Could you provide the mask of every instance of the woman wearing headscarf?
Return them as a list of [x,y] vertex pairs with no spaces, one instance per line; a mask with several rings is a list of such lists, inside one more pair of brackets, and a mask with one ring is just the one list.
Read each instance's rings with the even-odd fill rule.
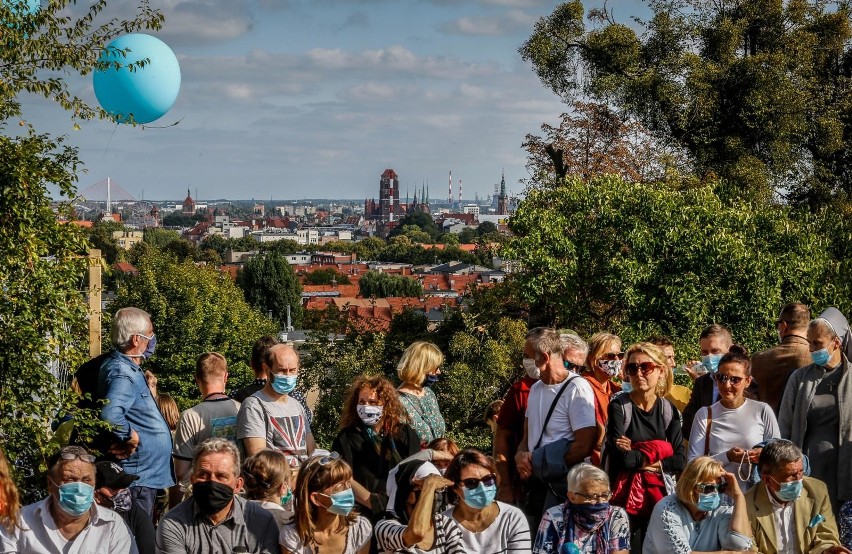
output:
[[441,491],[454,483],[441,476],[438,470],[432,463],[420,460],[412,460],[401,464],[388,478],[387,491],[394,491],[388,505],[388,518],[379,522],[375,527],[375,535],[379,550],[383,552],[402,552],[414,554],[423,554],[430,552],[461,554],[465,552],[461,528],[453,519],[441,513],[437,513],[437,497]]
[[781,436],[790,440],[810,459],[811,476],[825,482],[832,502],[832,508],[837,514],[844,501],[852,500],[852,441],[852,372],[848,352],[851,347],[849,323],[837,308],[828,308],[808,325],[807,334],[812,364],[796,370],[790,375],[783,395],[778,417]]
[[406,458],[420,451],[420,439],[409,423],[409,419],[392,384],[383,377],[359,376],[350,387],[341,417],[339,432],[332,445],[332,450],[339,453],[352,469],[355,485],[353,485],[358,502],[369,510],[369,516],[372,521],[378,521],[384,514],[388,499],[384,488],[390,470]]

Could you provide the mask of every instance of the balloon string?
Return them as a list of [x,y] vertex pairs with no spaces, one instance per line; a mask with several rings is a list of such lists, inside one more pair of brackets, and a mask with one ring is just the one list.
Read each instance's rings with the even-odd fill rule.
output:
[[105,158],[108,150],[110,146],[112,140],[114,136],[117,131],[119,125],[120,124],[116,123],[115,127],[110,137],[106,146],[102,157]]
[[175,122],[168,125],[159,126],[141,125],[142,130],[149,129],[164,129],[176,126],[182,122],[184,118],[179,119],[181,120],[175,121]]

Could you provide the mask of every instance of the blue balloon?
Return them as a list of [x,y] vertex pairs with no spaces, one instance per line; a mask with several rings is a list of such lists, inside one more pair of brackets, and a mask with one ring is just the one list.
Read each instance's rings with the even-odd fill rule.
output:
[[[118,70],[113,66],[94,72],[93,81],[96,96],[102,108],[114,116],[120,122],[127,122],[131,115],[136,123],[148,123],[160,118],[172,107],[178,96],[181,80],[179,63],[173,51],[160,39],[146,34],[134,33],[119,37],[110,42],[107,49],[102,52],[99,61],[113,64],[117,62],[122,65]],[[130,65],[148,59],[144,67],[134,67],[131,72]],[[111,48],[128,51],[125,57]]]

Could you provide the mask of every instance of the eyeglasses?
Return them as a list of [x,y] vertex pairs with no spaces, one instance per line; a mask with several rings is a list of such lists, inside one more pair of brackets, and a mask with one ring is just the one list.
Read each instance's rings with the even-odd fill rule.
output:
[[599,359],[611,361],[614,360],[622,360],[624,357],[624,352],[611,352],[600,355]]
[[636,376],[641,369],[643,375],[647,375],[654,371],[657,366],[652,362],[646,362],[638,363],[632,362],[625,365],[625,370],[628,376]]
[[574,492],[572,493],[583,498],[586,503],[600,503],[608,501],[612,494],[610,491],[605,492],[597,494],[587,494],[579,492]]
[[738,376],[731,376],[717,373],[712,375],[714,380],[719,383],[725,384],[729,382],[735,386],[740,384],[745,378]]
[[95,456],[92,455],[85,452],[79,452],[80,448],[78,447],[72,450],[70,449],[64,449],[60,451],[59,456],[62,460],[69,461],[79,459],[87,463],[94,464],[96,460]]
[[718,492],[723,493],[726,489],[727,485],[726,481],[721,483],[702,483],[696,484],[695,488],[699,493],[706,494],[710,494]]
[[462,485],[468,489],[476,489],[479,485],[481,483],[486,486],[491,486],[496,484],[496,476],[493,472],[480,478],[469,478],[458,481],[458,483]]

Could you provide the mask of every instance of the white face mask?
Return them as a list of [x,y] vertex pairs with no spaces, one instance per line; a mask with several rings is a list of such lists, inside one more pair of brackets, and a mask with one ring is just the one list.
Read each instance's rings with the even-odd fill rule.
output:
[[536,364],[535,359],[524,357],[523,360],[523,366],[527,374],[531,378],[536,379],[540,379],[540,370]]
[[379,422],[383,413],[383,406],[359,405],[357,407],[357,413],[365,425],[372,426]]

